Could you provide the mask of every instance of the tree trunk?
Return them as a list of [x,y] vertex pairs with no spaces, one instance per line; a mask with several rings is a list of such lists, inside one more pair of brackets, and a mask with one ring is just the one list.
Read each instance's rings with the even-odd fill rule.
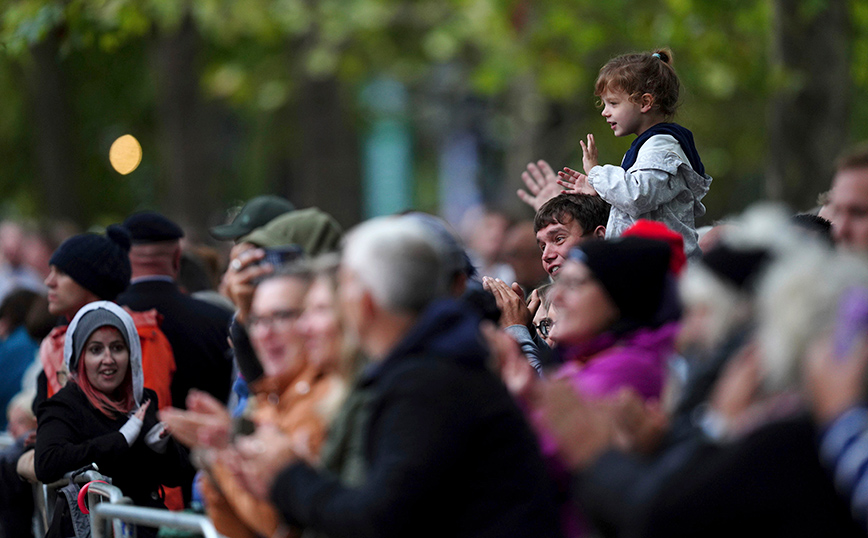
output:
[[79,194],[76,188],[76,165],[74,157],[72,130],[72,113],[68,99],[68,81],[59,53],[59,35],[53,31],[41,42],[31,48],[33,63],[27,78],[30,88],[30,99],[34,121],[34,152],[38,179],[45,197],[44,213],[60,220],[67,219],[82,225],[90,223],[83,222]]
[[209,115],[205,112],[200,93],[197,59],[199,37],[191,17],[188,16],[175,33],[157,36],[152,56],[156,85],[158,138],[160,146],[159,166],[160,170],[160,205],[168,215],[184,227],[194,239],[204,237],[215,200],[219,200],[216,191],[216,167],[210,151],[214,135]]
[[775,87],[770,101],[769,154],[766,190],[771,198],[785,201],[798,210],[813,207],[818,194],[828,189],[834,172],[834,159],[847,145],[850,76],[847,45],[850,33],[848,22],[848,4],[846,0],[826,0],[820,3],[803,0],[774,0],[774,25],[771,74],[781,74],[782,83]]
[[[515,80],[511,86],[507,95],[507,107],[514,123],[514,131],[504,159],[506,178],[503,196],[501,202],[515,215],[528,214],[527,206],[514,194],[519,188],[526,189],[521,177],[528,164],[542,159],[551,158],[545,151],[551,147],[540,144],[542,126],[547,112],[546,107],[536,88],[536,83],[531,75],[523,75]],[[567,163],[551,162],[556,171]]]
[[309,74],[299,73],[301,77],[295,114],[299,135],[296,139],[299,152],[294,157],[293,180],[287,189],[290,199],[297,207],[316,206],[333,216],[343,227],[350,227],[361,220],[361,178],[358,141],[354,123],[341,94],[341,86],[336,78],[312,79]]

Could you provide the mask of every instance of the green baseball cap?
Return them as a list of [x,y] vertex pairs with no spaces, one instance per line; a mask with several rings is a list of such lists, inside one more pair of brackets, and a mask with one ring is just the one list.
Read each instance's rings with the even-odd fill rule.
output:
[[281,215],[294,210],[294,205],[285,198],[274,195],[262,195],[249,200],[241,209],[231,223],[212,227],[209,231],[212,237],[221,240],[235,240],[266,224]]
[[330,215],[315,207],[295,211],[279,216],[266,225],[240,238],[239,242],[249,242],[261,248],[272,248],[294,244],[301,246],[306,255],[312,257],[337,250],[344,232],[339,223]]

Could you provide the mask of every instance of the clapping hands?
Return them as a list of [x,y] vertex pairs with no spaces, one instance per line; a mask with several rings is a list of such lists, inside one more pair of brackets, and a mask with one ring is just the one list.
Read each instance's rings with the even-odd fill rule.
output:
[[195,389],[190,391],[187,398],[187,409],[167,408],[159,412],[160,419],[164,422],[174,438],[186,446],[192,448],[224,448],[228,443],[230,438],[231,422],[230,414],[222,403],[209,394]]

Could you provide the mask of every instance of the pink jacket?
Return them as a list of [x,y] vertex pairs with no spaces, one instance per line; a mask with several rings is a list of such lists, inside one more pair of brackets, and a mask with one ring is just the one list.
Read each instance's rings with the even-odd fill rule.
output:
[[[643,328],[619,337],[606,333],[584,344],[567,348],[563,353],[565,363],[553,374],[552,379],[569,379],[579,394],[596,399],[615,394],[624,387],[630,387],[637,391],[646,401],[660,398],[662,392],[668,360],[674,351],[674,344],[679,328],[678,323],[672,322],[657,328]],[[542,425],[542,420],[538,412],[534,412],[532,421],[540,441],[540,446],[553,478],[566,492],[568,472],[557,455],[557,445],[555,439]],[[584,522],[575,512],[573,507],[568,502],[562,509],[562,524],[565,535],[570,538],[580,537],[587,534]]]
[[554,375],[554,379],[569,379],[582,395],[598,398],[615,393],[623,387],[631,387],[647,400],[658,399],[663,388],[667,362],[674,350],[674,342],[680,326],[676,323],[669,323],[657,328],[642,328],[619,338],[608,332],[585,344],[568,348],[563,355],[565,362]]

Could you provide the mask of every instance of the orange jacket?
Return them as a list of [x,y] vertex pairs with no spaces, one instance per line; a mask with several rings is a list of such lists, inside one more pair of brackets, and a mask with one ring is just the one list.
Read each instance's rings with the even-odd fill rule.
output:
[[[344,387],[342,379],[336,374],[324,373],[319,366],[307,365],[300,371],[290,371],[281,376],[262,379],[251,385],[255,400],[252,418],[257,425],[271,423],[303,445],[310,455],[318,456],[327,432],[328,421],[337,409]],[[257,499],[239,484],[232,473],[223,465],[218,462],[210,468],[209,480],[203,480],[200,485],[206,500],[206,511],[220,534],[241,538],[253,538],[257,536],[291,536],[290,531],[282,526],[282,519],[271,503]]]

